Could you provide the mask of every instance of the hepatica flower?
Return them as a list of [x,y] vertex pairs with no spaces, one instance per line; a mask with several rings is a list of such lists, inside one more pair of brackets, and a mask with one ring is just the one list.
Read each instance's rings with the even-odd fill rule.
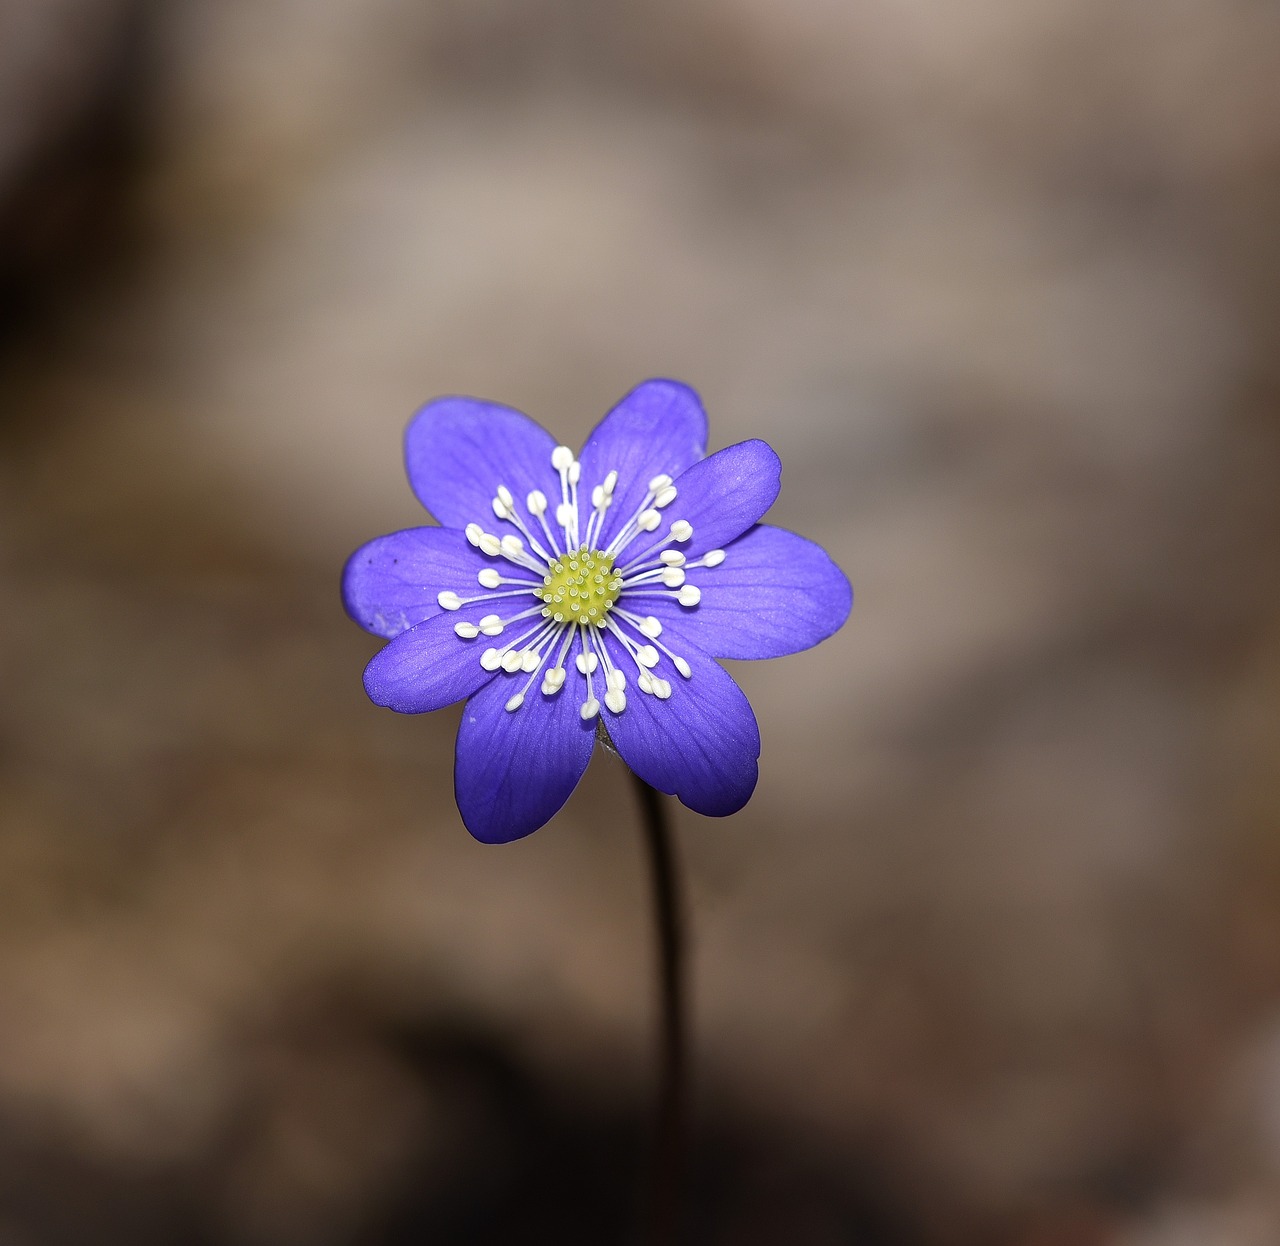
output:
[[467,698],[456,744],[455,792],[464,823],[479,841],[506,843],[538,829],[560,809],[586,769],[600,724],[625,762],[642,780],[706,815],[727,815],[743,807],[756,785],[760,738],[750,703],[717,659],[774,658],[814,646],[842,626],[852,604],[849,582],[822,549],[799,535],[759,522],[779,493],[780,460],[763,440],[745,441],[706,456],[707,419],[695,391],[674,381],[642,383],[602,419],[578,456],[518,410],[468,398],[440,398],[417,411],[405,434],[407,472],[415,494],[440,523],[377,538],[351,555],[342,578],[345,608],[362,627],[390,640],[365,669],[364,685],[373,702],[403,713],[423,713]]

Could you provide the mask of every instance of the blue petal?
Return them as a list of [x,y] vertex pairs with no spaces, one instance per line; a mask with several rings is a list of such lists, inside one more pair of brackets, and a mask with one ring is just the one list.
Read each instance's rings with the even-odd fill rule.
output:
[[[690,568],[687,580],[702,591],[699,605],[685,608],[670,598],[648,597],[636,598],[635,612],[655,615],[665,627],[661,639],[679,654],[681,641],[691,641],[716,658],[757,659],[778,657],[812,647],[842,627],[852,606],[852,590],[846,577],[820,546],[794,533],[769,525],[758,525],[725,547],[726,560],[715,568]],[[625,595],[618,604],[631,610]]]
[[724,816],[738,811],[749,799],[757,782],[760,739],[757,724],[747,698],[719,664],[687,642],[680,654],[692,668],[689,680],[680,676],[665,657],[654,672],[671,682],[671,697],[665,701],[641,691],[636,682],[636,667],[612,634],[607,639],[612,661],[627,673],[626,707],[621,714],[606,713],[605,721],[611,740],[626,763],[641,779],[661,791],[676,795],[689,808],[709,816]]
[[504,709],[508,699],[522,688],[529,674],[501,675],[472,697],[465,708],[457,739],[455,769],[455,795],[464,823],[475,838],[486,843],[503,843],[528,835],[549,821],[568,799],[588,765],[594,744],[596,720],[582,721],[579,711],[580,699],[571,696],[568,687],[549,697],[540,693],[541,674],[536,674],[523,703],[515,712]]
[[456,397],[437,399],[417,411],[405,433],[406,469],[416,496],[443,526],[461,528],[473,521],[500,535],[515,528],[496,520],[491,506],[500,484],[510,489],[522,511],[529,491],[541,489],[554,505],[560,498],[559,478],[551,466],[551,455],[557,443],[546,430],[521,412],[494,403]]
[[674,478],[705,455],[708,421],[696,391],[685,385],[672,380],[654,379],[643,382],[617,403],[589,435],[581,454],[582,472],[580,493],[584,533],[593,487],[602,482],[610,470],[618,471],[618,484],[604,523],[601,546],[606,545],[643,504],[650,480],[663,473]]
[[780,486],[781,464],[775,452],[763,441],[751,440],[731,445],[692,465],[676,479],[677,497],[662,513],[664,525],[653,533],[643,533],[626,547],[620,562],[627,563],[664,538],[671,523],[683,519],[694,527],[691,541],[670,545],[691,558],[704,551],[723,547],[755,524],[776,499]]
[[[389,638],[441,612],[436,597],[443,590],[452,590],[463,596],[478,592],[477,572],[498,562],[471,546],[463,533],[453,528],[419,527],[376,538],[357,550],[349,559],[343,571],[342,588],[343,601],[348,614],[367,631]],[[519,572],[508,563],[502,571]]]
[[495,642],[483,635],[463,640],[454,632],[454,624],[461,620],[474,622],[488,613],[501,611],[502,603],[486,602],[439,614],[400,633],[372,658],[364,672],[364,686],[371,700],[401,713],[426,713],[463,700],[495,676],[480,665],[481,654]]

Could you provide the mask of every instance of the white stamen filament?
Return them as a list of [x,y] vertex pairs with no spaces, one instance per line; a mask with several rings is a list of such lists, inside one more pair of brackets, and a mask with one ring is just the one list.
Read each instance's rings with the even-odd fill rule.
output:
[[606,692],[604,698],[605,706],[614,714],[620,714],[625,710],[627,702],[625,693],[626,679],[625,673],[614,666],[603,638],[597,629],[592,629],[592,642],[605,669]]
[[502,576],[495,568],[486,568],[477,574],[477,580],[480,585],[487,588],[496,588],[502,584],[523,586],[530,590],[537,587],[540,582]]
[[[479,594],[471,597],[463,598],[450,590],[443,591],[437,595],[437,601],[443,610],[454,611],[466,605],[493,599],[525,595],[531,592],[531,588],[516,588]],[[522,580],[514,583],[524,583]]]
[[[686,605],[697,604],[690,593],[685,590],[698,591],[694,586],[687,584],[677,591],[660,587],[654,582],[640,582],[637,586],[631,586],[625,595],[634,599],[653,597],[659,597],[677,600]],[[700,600],[700,591],[697,598]]]
[[[580,707],[580,716],[584,721],[593,718],[598,714],[600,706],[594,695],[592,685],[592,674],[597,665],[595,653],[590,653],[589,660],[583,661],[583,654],[579,654],[577,662],[580,670],[586,675],[587,697]],[[586,624],[580,625],[582,650],[585,654],[588,646],[588,628]]]
[[620,606],[615,608],[614,614],[623,619],[644,636],[650,639],[655,639],[661,635],[663,629],[660,620],[653,616],[639,616]]
[[561,553],[560,547],[547,521],[546,514],[549,503],[546,495],[539,490],[532,490],[528,496],[526,505],[531,514],[535,515],[547,539],[547,543],[551,552],[548,556],[530,537],[530,544],[546,562],[550,562]]

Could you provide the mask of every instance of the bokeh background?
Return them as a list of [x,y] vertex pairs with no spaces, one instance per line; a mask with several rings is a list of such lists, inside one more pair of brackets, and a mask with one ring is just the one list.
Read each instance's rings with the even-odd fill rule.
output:
[[376,645],[341,613],[337,573],[356,544],[422,518],[403,478],[398,439],[412,409],[440,392],[472,393],[524,408],[573,444],[641,377],[671,374],[701,389],[717,446],[764,436],[787,469],[773,519],[821,539],[851,576],[858,599],[845,631],[815,651],[769,665],[735,665],[763,726],[762,780],[749,808],[727,821],[677,815],[694,919],[698,1100],[689,1242],[815,1246],[1275,1246],[1280,1215],[1280,9],[1257,0],[617,0],[0,0],[0,1244],[277,1246],[634,1241],[651,1080],[651,970],[645,880],[625,772],[602,754],[561,816],[531,839],[497,850],[470,841],[450,798],[454,712],[399,718],[365,701],[359,672]]

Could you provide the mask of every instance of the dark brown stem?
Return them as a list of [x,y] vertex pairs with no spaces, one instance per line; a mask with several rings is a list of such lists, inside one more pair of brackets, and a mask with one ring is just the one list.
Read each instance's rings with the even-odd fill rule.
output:
[[659,1080],[652,1165],[649,1240],[652,1246],[671,1246],[677,1236],[685,1149],[686,1068],[685,1009],[682,901],[670,822],[662,795],[633,775],[641,808],[645,846],[650,870],[654,910],[659,996]]

